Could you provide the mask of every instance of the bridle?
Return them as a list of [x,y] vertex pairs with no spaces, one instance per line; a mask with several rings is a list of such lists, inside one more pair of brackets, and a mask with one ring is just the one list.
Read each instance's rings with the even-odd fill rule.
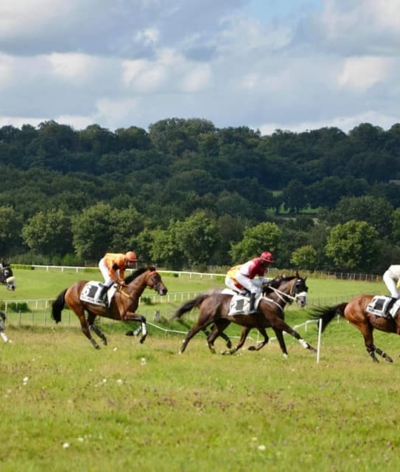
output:
[[13,272],[10,266],[9,265],[5,265],[2,263],[0,263],[0,282],[5,285],[6,285],[7,289],[12,291],[16,289],[15,278]]
[[[160,292],[161,290],[160,285],[161,287],[161,279],[156,280],[156,275],[157,277],[158,273],[157,271],[151,271],[147,276],[144,283],[147,287],[150,287],[154,289],[155,291]],[[122,286],[118,286],[118,292],[127,297],[133,300],[136,300],[136,298],[132,296],[124,290]],[[149,284],[149,280],[153,281],[152,282],[152,286]]]
[[282,302],[286,304],[286,303],[291,304],[295,301],[300,300],[300,301],[304,300],[303,307],[306,303],[307,299],[307,291],[303,290],[300,292],[295,292],[301,284],[304,283],[303,279],[296,278],[296,280],[291,289],[290,293],[288,294],[270,285],[269,284],[268,288],[273,291]]

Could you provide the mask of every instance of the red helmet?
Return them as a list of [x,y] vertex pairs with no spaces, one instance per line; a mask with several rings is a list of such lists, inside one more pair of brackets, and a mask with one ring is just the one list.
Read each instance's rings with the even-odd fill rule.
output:
[[125,254],[125,258],[127,262],[135,262],[137,261],[137,257],[134,251],[129,251]]
[[264,261],[268,263],[273,263],[275,262],[272,253],[265,251],[267,252],[263,252],[260,256],[260,258]]

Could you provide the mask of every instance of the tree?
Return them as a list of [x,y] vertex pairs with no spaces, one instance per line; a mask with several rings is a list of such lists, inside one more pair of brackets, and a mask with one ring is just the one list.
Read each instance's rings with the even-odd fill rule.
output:
[[107,204],[99,203],[83,210],[82,213],[74,217],[72,221],[73,244],[77,254],[82,260],[88,260],[91,262],[97,261],[103,256],[105,252],[120,252],[124,248],[112,246],[112,243],[116,229],[114,227],[114,222],[116,218],[115,214],[118,210]]
[[41,212],[35,214],[22,229],[22,236],[26,245],[35,252],[39,254],[47,254],[51,256],[57,255],[62,256],[73,251],[72,241],[71,219],[60,209]]
[[248,228],[244,231],[243,238],[242,240],[232,246],[230,253],[233,263],[239,263],[257,256],[262,252],[267,250],[275,253],[279,246],[282,233],[277,224],[268,222],[264,223],[261,223],[254,227]]
[[332,212],[327,214],[327,222],[332,225],[341,224],[351,220],[364,221],[376,229],[378,233],[381,237],[387,237],[391,232],[391,218],[393,211],[392,205],[382,198],[375,198],[372,196],[363,196],[361,197],[347,197],[340,200]]
[[152,234],[153,238],[153,242],[150,251],[150,255],[153,261],[158,265],[162,265],[174,270],[178,270],[182,268],[184,261],[184,256],[181,250],[176,243],[176,222],[172,221],[171,222],[167,230],[160,229],[154,230]]
[[0,206],[0,258],[14,254],[14,251],[18,251],[18,249],[21,244],[22,240],[20,236],[22,225],[22,221],[20,215],[10,206]]
[[374,228],[364,221],[356,221],[352,220],[342,225],[341,223],[332,229],[328,238],[326,248],[326,253],[333,261],[337,269],[350,270],[367,271],[371,270],[379,259],[378,240],[378,233]]
[[183,221],[176,224],[176,244],[181,250],[189,266],[196,266],[208,264],[212,263],[212,256],[217,246],[221,239],[216,222],[204,211],[198,211]]
[[317,265],[317,252],[311,245],[307,245],[298,248],[292,253],[291,262],[293,264],[299,269],[312,270],[316,269]]

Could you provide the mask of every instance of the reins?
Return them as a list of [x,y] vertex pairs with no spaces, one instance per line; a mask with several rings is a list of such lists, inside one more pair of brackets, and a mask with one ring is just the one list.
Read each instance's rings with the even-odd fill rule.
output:
[[[118,289],[118,292],[127,297],[133,300],[135,300],[135,298],[124,290],[122,286],[120,285]],[[153,276],[155,274],[157,274],[157,271],[151,271],[146,277],[144,281],[144,287],[148,286],[148,282],[149,278]]]
[[[278,296],[278,297],[282,302],[286,304],[286,303],[291,304],[295,301],[301,296],[307,295],[306,294],[306,292],[301,292],[294,295],[290,294],[288,294],[282,291],[271,286],[268,287]],[[294,291],[295,286],[296,288],[296,282],[293,286],[292,291]]]

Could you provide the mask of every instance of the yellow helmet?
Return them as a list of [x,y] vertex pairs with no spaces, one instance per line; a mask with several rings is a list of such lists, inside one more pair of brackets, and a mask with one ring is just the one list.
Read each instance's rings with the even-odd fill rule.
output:
[[135,262],[137,261],[137,257],[134,251],[129,251],[125,254],[125,258],[127,262]]

